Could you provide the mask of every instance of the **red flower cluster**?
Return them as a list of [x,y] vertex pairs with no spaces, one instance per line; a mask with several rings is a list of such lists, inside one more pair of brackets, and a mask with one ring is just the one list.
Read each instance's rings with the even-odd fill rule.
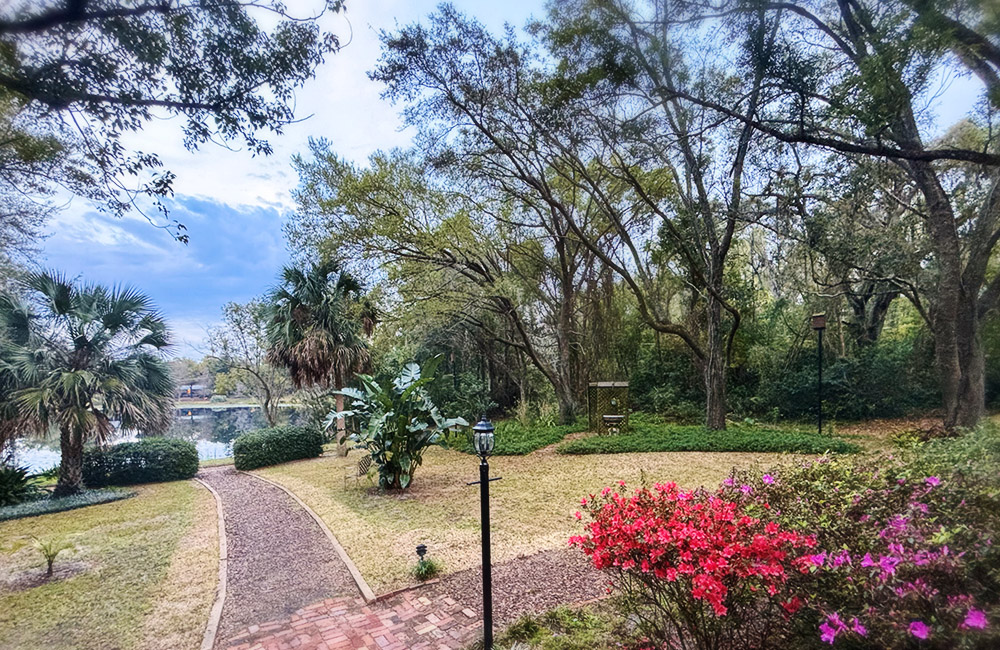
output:
[[611,568],[683,585],[693,599],[707,601],[718,617],[727,614],[727,596],[737,585],[757,594],[778,595],[786,580],[789,566],[807,573],[814,562],[808,551],[816,545],[815,539],[745,515],[738,504],[708,493],[682,491],[673,483],[655,485],[652,490],[642,488],[628,498],[605,488],[601,497],[582,501],[593,520],[586,525],[587,535],[571,537],[570,543],[582,547],[599,569]]

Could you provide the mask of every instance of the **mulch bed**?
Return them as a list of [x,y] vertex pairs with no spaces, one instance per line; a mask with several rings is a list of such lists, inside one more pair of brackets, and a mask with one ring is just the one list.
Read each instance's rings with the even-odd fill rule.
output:
[[342,595],[356,596],[358,592],[349,572],[316,522],[282,490],[250,475],[237,472],[231,466],[201,470],[199,477],[216,489],[222,500],[226,528],[228,561],[227,592],[218,634],[220,641],[251,625],[286,617],[305,606],[324,599]]
[[[540,614],[556,607],[604,598],[607,594],[608,577],[593,567],[586,555],[578,549],[563,549],[543,552],[517,558],[506,563],[493,565],[492,575],[494,620],[498,626],[506,625],[527,614]],[[429,597],[448,596],[477,612],[482,609],[482,588],[481,569],[474,568],[447,575],[421,593]]]
[[44,567],[31,569],[17,573],[0,580],[0,593],[7,592],[15,592],[30,589],[49,582],[55,582],[74,577],[85,572],[91,568],[90,564],[77,561],[56,561],[52,576],[48,576]]

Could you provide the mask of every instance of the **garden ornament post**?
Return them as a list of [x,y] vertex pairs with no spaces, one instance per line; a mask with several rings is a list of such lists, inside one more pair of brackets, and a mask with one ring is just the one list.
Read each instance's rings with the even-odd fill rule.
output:
[[817,401],[817,412],[818,434],[822,434],[823,415],[822,392],[823,349],[823,333],[826,327],[826,313],[818,313],[811,316],[811,327],[818,332],[818,358],[817,356],[818,368]]
[[487,459],[493,452],[495,444],[494,427],[484,414],[479,422],[473,426],[473,446],[480,459],[480,481],[469,483],[469,485],[479,484],[481,489],[482,566],[483,582],[483,629],[484,639],[483,646],[484,650],[492,650],[493,646],[492,588],[491,579],[490,527],[489,508],[489,482],[500,479],[500,477],[489,479],[489,467]]

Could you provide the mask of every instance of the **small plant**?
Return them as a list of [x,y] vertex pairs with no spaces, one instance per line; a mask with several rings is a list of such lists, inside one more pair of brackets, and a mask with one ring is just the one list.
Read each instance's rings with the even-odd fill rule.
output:
[[40,490],[37,486],[37,481],[34,477],[30,476],[27,468],[12,466],[0,466],[0,506],[14,505],[29,500],[40,495]]
[[34,546],[45,559],[47,564],[46,577],[51,577],[53,574],[53,566],[57,557],[62,551],[72,549],[73,545],[65,540],[51,539],[44,541],[36,537],[32,536]]
[[419,560],[412,570],[413,576],[423,582],[431,579],[441,574],[443,568],[440,563],[433,559],[424,557]]

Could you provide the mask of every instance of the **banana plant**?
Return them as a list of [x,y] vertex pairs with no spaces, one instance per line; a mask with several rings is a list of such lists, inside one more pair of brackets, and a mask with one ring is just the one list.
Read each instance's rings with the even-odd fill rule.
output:
[[426,361],[422,367],[416,363],[408,363],[394,379],[380,382],[370,375],[356,375],[361,388],[346,388],[337,392],[347,398],[349,405],[345,410],[330,412],[323,425],[328,429],[339,419],[352,418],[355,426],[348,438],[368,451],[379,472],[379,487],[386,489],[405,490],[411,485],[416,468],[422,464],[424,450],[433,445],[448,446],[451,432],[456,428],[468,426],[468,422],[460,417],[445,418],[433,403],[426,388],[433,378],[442,357],[438,356]]

